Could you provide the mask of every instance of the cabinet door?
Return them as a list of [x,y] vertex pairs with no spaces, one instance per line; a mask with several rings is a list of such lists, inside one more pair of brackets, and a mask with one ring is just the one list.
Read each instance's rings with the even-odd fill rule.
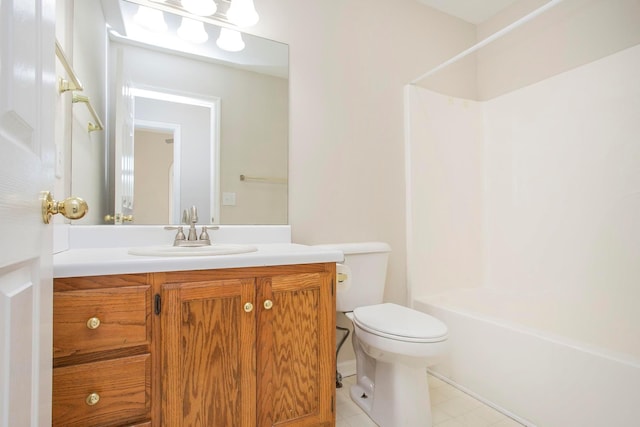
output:
[[255,377],[255,339],[256,335],[255,312],[252,306],[244,306],[255,301],[255,283],[253,279],[232,279],[162,285],[162,308],[161,317],[162,339],[162,425],[167,427],[190,426],[204,426],[247,427],[255,425],[256,390]]
[[258,375],[257,385],[258,413],[258,426],[313,426],[334,425],[335,367],[335,309],[333,293],[332,272],[323,272],[282,275],[258,279],[258,332],[257,353]]

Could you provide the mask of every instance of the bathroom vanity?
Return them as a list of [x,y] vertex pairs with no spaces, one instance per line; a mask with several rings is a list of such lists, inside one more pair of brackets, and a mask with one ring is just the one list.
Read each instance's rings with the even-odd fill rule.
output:
[[263,244],[254,253],[195,257],[144,257],[129,255],[126,248],[98,248],[66,251],[54,257],[54,297],[53,426],[177,426],[186,425],[227,426],[330,426],[335,424],[335,262],[342,258],[339,252],[292,244]]

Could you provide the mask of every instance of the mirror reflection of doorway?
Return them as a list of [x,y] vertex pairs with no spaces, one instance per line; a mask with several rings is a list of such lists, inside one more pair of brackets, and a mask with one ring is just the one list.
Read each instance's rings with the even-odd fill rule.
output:
[[[115,150],[115,176],[120,178],[115,180],[115,198],[116,214],[131,215],[134,224],[181,224],[183,210],[196,205],[204,224],[219,218],[220,163],[219,99],[207,99],[132,87],[128,85],[129,90],[124,92],[120,103],[123,107],[117,115],[116,127],[123,130],[116,133]],[[172,170],[168,170],[165,164],[159,163],[153,150],[143,154],[138,153],[138,134],[140,130],[166,135],[158,136],[159,144],[153,144],[156,150],[173,152]],[[173,146],[173,151],[164,145],[165,150],[160,150],[162,144]],[[165,188],[165,194],[160,195],[160,188]],[[150,136],[141,134],[143,139]]]
[[134,134],[134,163],[135,177],[134,184],[135,204],[135,221],[142,223],[171,224],[173,205],[173,193],[174,133],[166,130],[146,129],[137,125]]

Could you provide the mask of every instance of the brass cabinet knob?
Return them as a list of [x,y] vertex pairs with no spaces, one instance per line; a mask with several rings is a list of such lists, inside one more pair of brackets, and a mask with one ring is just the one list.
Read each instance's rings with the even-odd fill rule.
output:
[[99,402],[100,398],[99,394],[94,392],[94,393],[89,394],[85,400],[87,405],[92,406],[96,405]]
[[248,302],[244,304],[244,311],[247,312],[251,312],[253,309],[253,304],[249,302]]
[[54,200],[50,192],[47,191],[42,193],[42,217],[45,224],[49,224],[52,216],[59,213],[69,219],[79,219],[85,216],[88,211],[88,206],[85,200],[78,197],[70,197],[60,202]]
[[270,310],[273,306],[273,302],[270,300],[265,300],[263,305],[266,310]]
[[89,318],[86,324],[88,328],[94,330],[98,328],[99,327],[101,323],[100,319],[96,317]]

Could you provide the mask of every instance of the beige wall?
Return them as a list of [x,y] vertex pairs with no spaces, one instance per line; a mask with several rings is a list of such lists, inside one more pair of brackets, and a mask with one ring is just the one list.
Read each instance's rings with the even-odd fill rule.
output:
[[415,77],[473,43],[475,36],[475,26],[425,7],[414,0],[360,0],[340,1],[260,0],[255,2],[262,19],[251,32],[290,44],[290,193],[289,214],[294,242],[308,244],[376,240],[386,241],[392,246],[386,293],[387,300],[404,303],[406,298],[404,134],[403,129],[403,86]]
[[141,130],[136,130],[134,136],[135,140],[134,147],[134,169],[135,173],[134,186],[134,223],[147,224],[168,224],[170,209],[170,186],[173,175],[172,170],[174,151],[173,144],[165,143],[166,139],[172,138],[173,134]]
[[[565,0],[556,6],[501,39],[482,49],[477,56],[478,100],[487,100],[508,92],[543,80],[640,43],[640,0]],[[548,1],[538,0],[523,0],[478,26],[478,38],[482,39],[530,12]]]

